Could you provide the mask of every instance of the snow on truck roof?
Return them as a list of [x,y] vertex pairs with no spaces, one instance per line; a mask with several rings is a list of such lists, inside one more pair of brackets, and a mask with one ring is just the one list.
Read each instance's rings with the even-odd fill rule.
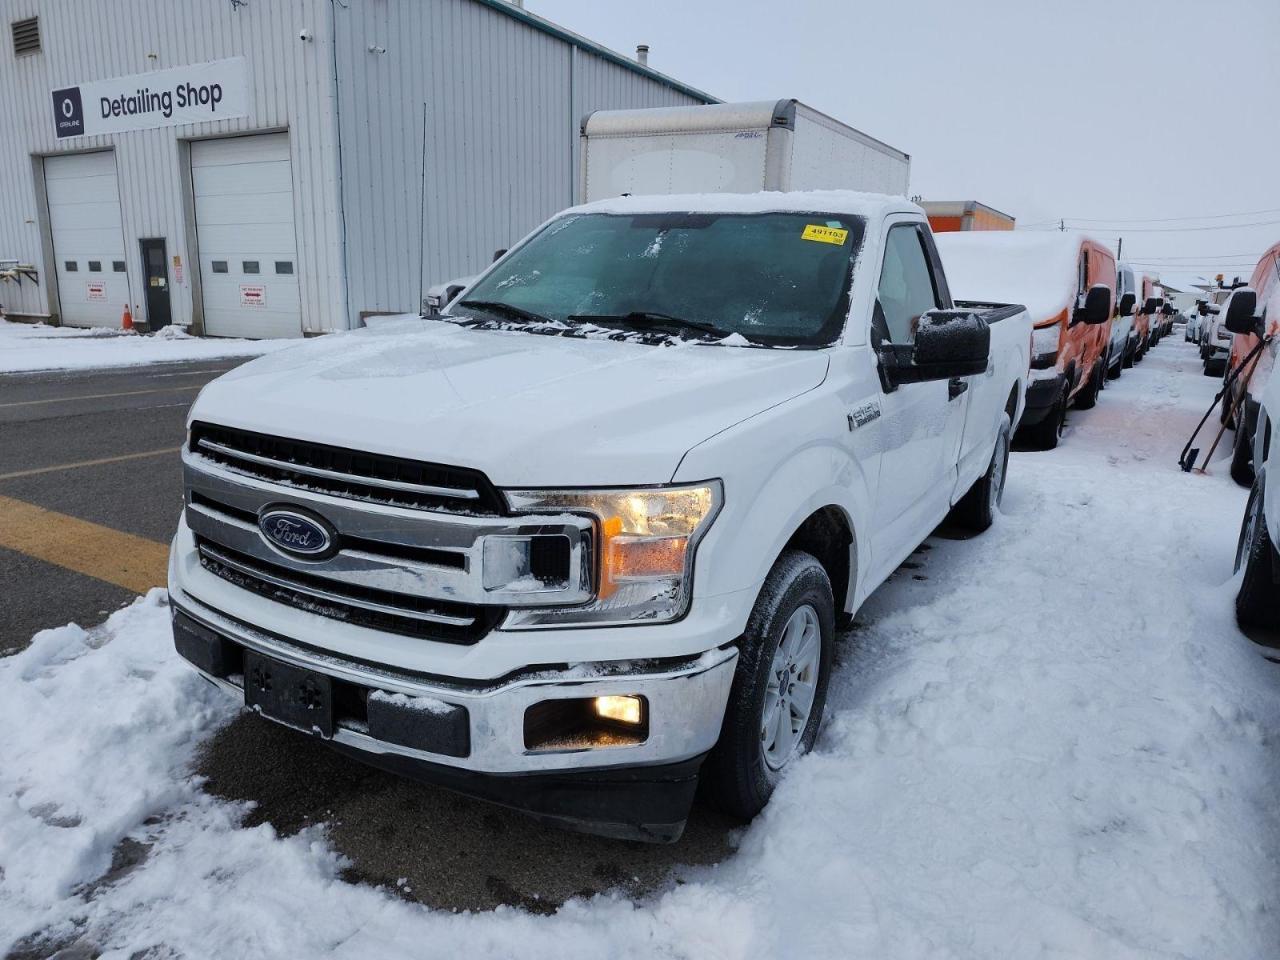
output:
[[681,211],[707,213],[823,212],[854,215],[871,219],[895,212],[908,212],[924,216],[921,208],[902,197],[842,190],[817,190],[789,192],[763,192],[742,194],[722,193],[655,195],[610,198],[570,208],[561,214],[582,213],[635,214]]
[[1034,323],[1049,319],[1072,304],[1077,292],[1077,265],[1081,242],[1095,239],[1076,232],[990,231],[937,233],[935,237],[951,293],[955,299],[1016,303],[1025,305]]

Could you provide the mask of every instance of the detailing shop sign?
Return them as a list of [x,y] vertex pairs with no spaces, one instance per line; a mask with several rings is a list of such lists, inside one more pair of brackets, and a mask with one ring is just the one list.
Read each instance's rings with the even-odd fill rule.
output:
[[144,74],[86,83],[53,91],[52,96],[55,131],[59,139],[144,129],[247,116],[249,103],[248,77],[244,57],[156,71]]

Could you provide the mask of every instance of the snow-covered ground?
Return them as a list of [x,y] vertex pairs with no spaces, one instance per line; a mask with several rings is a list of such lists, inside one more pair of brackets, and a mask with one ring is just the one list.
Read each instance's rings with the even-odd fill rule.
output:
[[29,324],[0,320],[0,373],[129,366],[157,362],[190,361],[234,357],[253,357],[280,349],[302,341],[278,340],[255,341],[219,338],[195,338],[175,327],[168,327],[151,336],[102,328],[53,327],[43,324]]
[[1070,434],[1054,453],[1015,453],[1002,520],[988,534],[964,542],[937,537],[869,601],[842,647],[824,734],[723,864],[677,870],[681,881],[636,902],[620,894],[570,902],[551,917],[506,908],[484,914],[450,914],[338,879],[342,864],[319,826],[282,839],[269,826],[241,827],[246,808],[210,798],[188,771],[193,753],[234,711],[171,653],[163,593],[157,590],[99,627],[50,629],[0,667],[0,953],[15,942],[90,945],[105,957],[430,957],[949,958],[1199,958],[1257,960],[1280,956],[1280,752],[1280,672],[1233,625],[1231,564],[1245,493],[1228,480],[1223,462],[1207,477],[1179,473],[1176,455],[1216,384],[1201,376],[1194,348],[1172,338],[1105,392],[1095,411],[1071,414]]

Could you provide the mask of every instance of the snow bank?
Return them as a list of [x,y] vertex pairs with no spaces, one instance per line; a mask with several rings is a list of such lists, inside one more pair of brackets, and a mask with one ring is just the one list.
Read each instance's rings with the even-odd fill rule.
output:
[[303,341],[297,340],[271,340],[255,341],[215,338],[195,338],[175,326],[166,327],[151,336],[100,328],[73,328],[0,321],[0,373],[129,366],[160,362],[189,361],[235,357],[251,357],[279,350]]
[[[0,953],[23,935],[42,929],[50,942],[92,944],[106,956],[274,957],[667,958],[1201,958],[1255,960],[1276,955],[1280,923],[1274,904],[1279,861],[1280,673],[1233,626],[1230,568],[1245,493],[1231,485],[1221,460],[1210,478],[1178,473],[1175,454],[1215,386],[1200,375],[1194,345],[1164,345],[1107,391],[1096,410],[1073,416],[1065,444],[1052,454],[1014,454],[1004,515],[988,534],[965,542],[936,538],[870,600],[840,650],[825,736],[782,784],[770,808],[744,834],[738,852],[717,867],[684,871],[683,883],[635,903],[619,895],[571,902],[550,918],[505,908],[486,914],[450,915],[337,879],[343,864],[317,828],[283,839],[268,826],[241,828],[243,809],[202,795],[186,773],[193,744],[223,723],[229,710],[170,653],[165,609],[157,592],[90,633],[71,627],[45,633],[26,651],[0,663],[0,862]],[[74,893],[105,870],[113,842],[126,834],[148,851],[140,866]]]
[[1035,324],[1050,319],[1074,303],[1077,289],[1077,263],[1083,235],[1074,232],[1024,231],[966,231],[934,234],[951,292],[954,299],[1016,303],[1026,306]]

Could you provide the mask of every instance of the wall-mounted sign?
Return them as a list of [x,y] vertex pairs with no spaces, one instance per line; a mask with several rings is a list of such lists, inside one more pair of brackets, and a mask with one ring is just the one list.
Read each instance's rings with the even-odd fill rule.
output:
[[173,270],[176,283],[181,284],[184,282],[184,269],[182,259],[180,255],[173,255],[172,260]]
[[59,139],[127,131],[247,116],[250,101],[248,73],[244,57],[209,62],[113,79],[93,81],[52,91],[52,101],[55,131]]
[[86,284],[86,301],[107,301],[105,281],[88,281]]
[[240,305],[246,307],[261,307],[265,306],[265,287],[261,285],[250,285],[242,284],[240,287]]

